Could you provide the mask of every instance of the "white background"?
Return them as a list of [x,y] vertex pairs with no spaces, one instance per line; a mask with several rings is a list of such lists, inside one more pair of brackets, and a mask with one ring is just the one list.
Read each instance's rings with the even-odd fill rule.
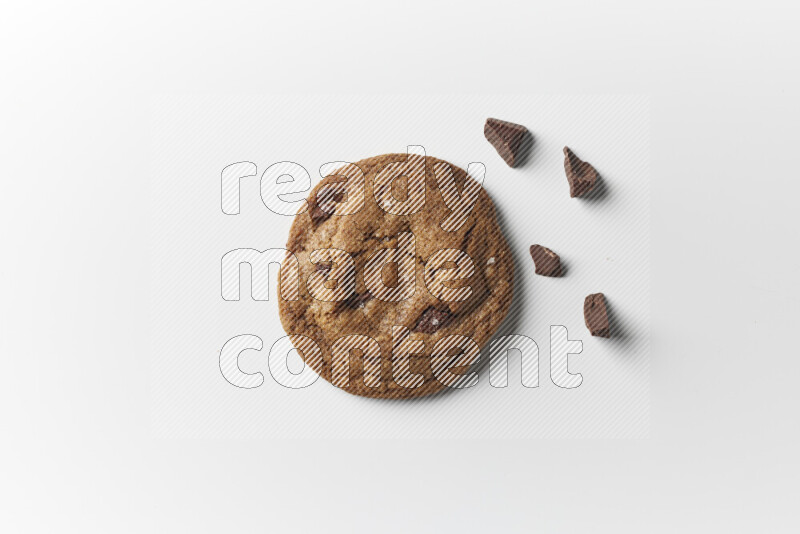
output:
[[[161,96],[154,99],[151,210],[151,347],[154,428],[160,437],[350,437],[415,438],[604,437],[647,438],[649,426],[650,203],[649,198],[649,107],[647,97],[602,97],[518,95],[461,96],[269,96],[257,97]],[[286,335],[278,318],[276,272],[272,272],[270,301],[251,300],[249,267],[242,269],[239,301],[224,301],[221,296],[220,260],[226,252],[245,247],[260,250],[284,248],[293,218],[269,211],[260,197],[260,177],[272,163],[288,160],[304,165],[316,185],[320,167],[328,161],[352,161],[387,152],[405,152],[408,144],[423,145],[427,152],[465,168],[474,160],[485,163],[484,187],[493,199],[516,262],[514,302],[500,333],[525,335],[537,341],[540,352],[538,389],[522,387],[518,354],[510,357],[508,388],[491,388],[485,361],[476,387],[411,402],[383,402],[345,395],[322,380],[300,390],[280,387],[266,364],[271,347]],[[536,142],[526,163],[511,170],[483,136],[483,123],[492,114],[530,125]],[[266,382],[250,392],[234,387],[221,376],[219,352],[228,340],[243,333],[260,337],[264,350],[241,353],[239,365],[247,373],[261,372]],[[567,326],[570,339],[583,341],[582,352],[570,357],[569,372],[582,374],[583,384],[569,390],[550,380],[550,324]],[[566,142],[604,173],[595,195],[587,199],[571,199],[561,151]],[[220,208],[220,172],[225,166],[246,158],[257,165],[256,176],[240,179],[240,214],[227,216]],[[617,327],[612,339],[592,338],[583,321],[584,296],[603,291]],[[528,250],[531,243],[543,243],[561,254],[567,270],[562,278],[537,277]],[[295,352],[289,362],[301,369],[303,364]]]
[[[791,337],[798,318],[797,191],[797,18],[789,3],[696,2],[644,3],[551,2],[523,7],[502,3],[408,3],[385,10],[372,3],[226,5],[145,3],[115,6],[76,2],[6,6],[0,22],[0,53],[2,57],[3,251],[0,346],[4,367],[0,382],[3,429],[0,521],[3,531],[367,531],[599,531],[620,532],[797,531],[798,441],[796,375],[800,368]],[[150,165],[149,101],[157,93],[263,94],[273,92],[647,94],[651,96],[652,312],[650,439],[634,440],[389,441],[165,438],[154,435],[150,410],[148,184]]]

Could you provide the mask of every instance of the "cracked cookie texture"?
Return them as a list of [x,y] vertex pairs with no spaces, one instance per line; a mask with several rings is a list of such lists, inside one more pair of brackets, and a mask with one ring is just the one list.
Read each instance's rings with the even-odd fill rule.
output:
[[[307,210],[295,216],[286,247],[299,262],[299,298],[295,300],[278,299],[282,326],[307,364],[324,379],[351,394],[380,398],[411,398],[433,394],[445,388],[447,383],[437,372],[442,363],[433,363],[432,352],[437,343],[448,336],[467,336],[481,349],[502,323],[511,305],[513,282],[513,259],[497,220],[493,203],[486,192],[480,187],[475,205],[462,225],[453,231],[444,230],[441,223],[453,212],[445,203],[433,167],[449,164],[458,192],[466,191],[466,180],[473,180],[463,169],[433,157],[424,157],[425,202],[421,209],[409,215],[392,215],[380,207],[374,195],[376,175],[389,164],[407,161],[408,154],[388,154],[362,160],[354,164],[364,173],[364,204],[356,213],[336,215],[337,204],[348,200],[341,192],[330,195],[331,203],[324,212],[318,203],[325,203],[325,190],[344,179],[335,173],[323,179],[310,193]],[[379,249],[398,248],[399,236],[409,232],[414,235],[414,292],[404,300],[386,301],[371,295],[363,279],[367,262]],[[424,276],[426,263],[440,249],[457,249],[471,257],[474,269],[468,278],[447,283],[451,287],[471,287],[471,292],[465,300],[448,302],[439,299],[428,290]],[[312,262],[311,252],[323,249],[337,249],[348,252],[355,264],[355,287],[345,299],[326,301],[313,298],[308,289],[309,279],[331,269],[331,262]],[[413,350],[403,364],[414,380],[395,380],[403,374],[393,367],[393,331],[404,333]],[[354,345],[347,356],[334,359],[333,349],[338,339],[356,334],[369,337],[377,343]],[[464,373],[479,355],[451,347],[451,373]],[[382,279],[390,287],[393,282],[391,269],[384,269]],[[289,256],[282,266],[282,275],[289,270]],[[402,348],[395,337],[395,350]],[[316,351],[309,339],[320,348]]]

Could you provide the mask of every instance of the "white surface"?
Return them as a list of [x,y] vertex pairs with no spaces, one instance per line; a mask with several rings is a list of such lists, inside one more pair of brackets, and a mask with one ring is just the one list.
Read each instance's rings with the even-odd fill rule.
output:
[[[481,437],[649,437],[649,385],[649,107],[646,97],[460,96],[418,97],[266,96],[258,98],[156,97],[153,132],[151,298],[154,425],[159,435],[173,437]],[[485,189],[493,197],[517,264],[515,303],[503,333],[525,335],[537,341],[540,351],[539,388],[521,386],[519,355],[511,355],[508,388],[490,387],[488,366],[483,366],[477,387],[415,402],[382,402],[345,395],[322,380],[304,389],[286,389],[275,381],[266,363],[270,348],[286,335],[279,322],[274,271],[270,301],[252,301],[248,268],[243,271],[239,301],[224,301],[220,295],[220,259],[229,250],[284,248],[293,218],[268,211],[259,194],[260,175],[273,163],[292,160],[306,167],[316,185],[320,167],[328,161],[353,161],[388,152],[404,152],[408,144],[423,145],[428,153],[464,167],[476,160],[486,165]],[[518,121],[530,127],[536,140],[527,165],[510,170],[483,136],[483,121],[493,115]],[[242,390],[225,381],[220,371],[219,352],[229,339],[244,334],[260,336],[264,349],[242,353],[239,366],[247,373],[262,372],[266,381],[258,389]],[[563,163],[562,146],[568,144],[603,173],[602,196],[590,200],[570,198]],[[550,325],[566,325],[570,339],[583,341],[583,352],[569,357],[569,372],[583,374],[583,382],[575,389],[560,388],[550,378]],[[584,296],[604,291],[621,328],[612,340],[591,337],[583,322]],[[225,166],[245,159],[258,165],[257,176],[241,179],[239,215],[225,215],[220,208],[220,173]],[[560,253],[568,270],[563,278],[536,277],[528,250],[532,243],[544,243]]]
[[[791,338],[798,316],[797,182],[794,176],[798,125],[795,14],[788,3],[674,2],[653,7],[637,2],[560,2],[514,9],[502,3],[449,5],[428,2],[393,12],[347,4],[225,5],[216,9],[195,5],[139,4],[122,9],[84,3],[27,5],[0,18],[0,50],[4,66],[2,139],[5,168],[2,221],[3,262],[0,346],[5,366],[0,381],[3,428],[0,521],[3,531],[309,531],[475,531],[618,532],[798,531],[797,390],[792,381],[800,369]],[[148,178],[150,174],[149,98],[152,93],[317,92],[634,93],[651,95],[652,291],[651,438],[644,440],[372,441],[163,439],[151,427],[148,322]],[[753,245],[766,254],[765,261],[749,259]]]

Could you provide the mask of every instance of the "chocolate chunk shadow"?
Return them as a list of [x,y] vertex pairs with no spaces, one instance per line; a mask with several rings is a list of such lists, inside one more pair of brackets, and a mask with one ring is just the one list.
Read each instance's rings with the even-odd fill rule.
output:
[[592,190],[582,196],[578,197],[582,201],[590,203],[600,203],[606,200],[610,197],[610,189],[602,174],[601,175],[598,171],[596,183]]
[[628,347],[635,340],[635,332],[632,326],[624,317],[620,312],[615,302],[606,296],[606,308],[609,324],[609,330],[610,336],[607,342],[622,348]]
[[517,152],[517,159],[514,168],[524,168],[533,158],[533,153],[537,150],[535,140],[533,136],[529,130],[526,130],[520,142],[520,145]]

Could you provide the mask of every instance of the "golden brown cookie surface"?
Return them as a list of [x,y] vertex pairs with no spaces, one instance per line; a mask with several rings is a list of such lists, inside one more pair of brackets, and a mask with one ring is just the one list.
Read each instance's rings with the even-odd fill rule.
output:
[[[388,154],[359,161],[345,173],[325,178],[310,192],[308,209],[294,218],[287,245],[299,264],[299,300],[279,300],[282,325],[307,362],[322,377],[350,393],[368,397],[407,398],[433,394],[452,382],[453,375],[464,372],[505,318],[512,300],[513,266],[511,254],[497,222],[494,207],[488,195],[462,169],[430,156],[419,162],[420,178],[417,184],[424,184],[424,201],[415,212],[407,215],[390,213],[378,203],[390,194],[406,202],[413,196],[412,179],[400,179],[388,184],[384,179],[390,166],[412,160],[407,154]],[[452,190],[439,186],[449,173],[460,195],[465,199],[471,190],[477,198],[468,216],[459,219],[452,200]],[[380,257],[398,261],[397,265],[376,270]],[[312,355],[307,340],[313,340],[321,351]],[[448,282],[445,274],[458,275],[462,280]],[[375,295],[379,278],[387,288]],[[412,273],[413,287],[402,273]],[[347,189],[336,184],[347,180]],[[281,271],[287,271],[288,258]]]

